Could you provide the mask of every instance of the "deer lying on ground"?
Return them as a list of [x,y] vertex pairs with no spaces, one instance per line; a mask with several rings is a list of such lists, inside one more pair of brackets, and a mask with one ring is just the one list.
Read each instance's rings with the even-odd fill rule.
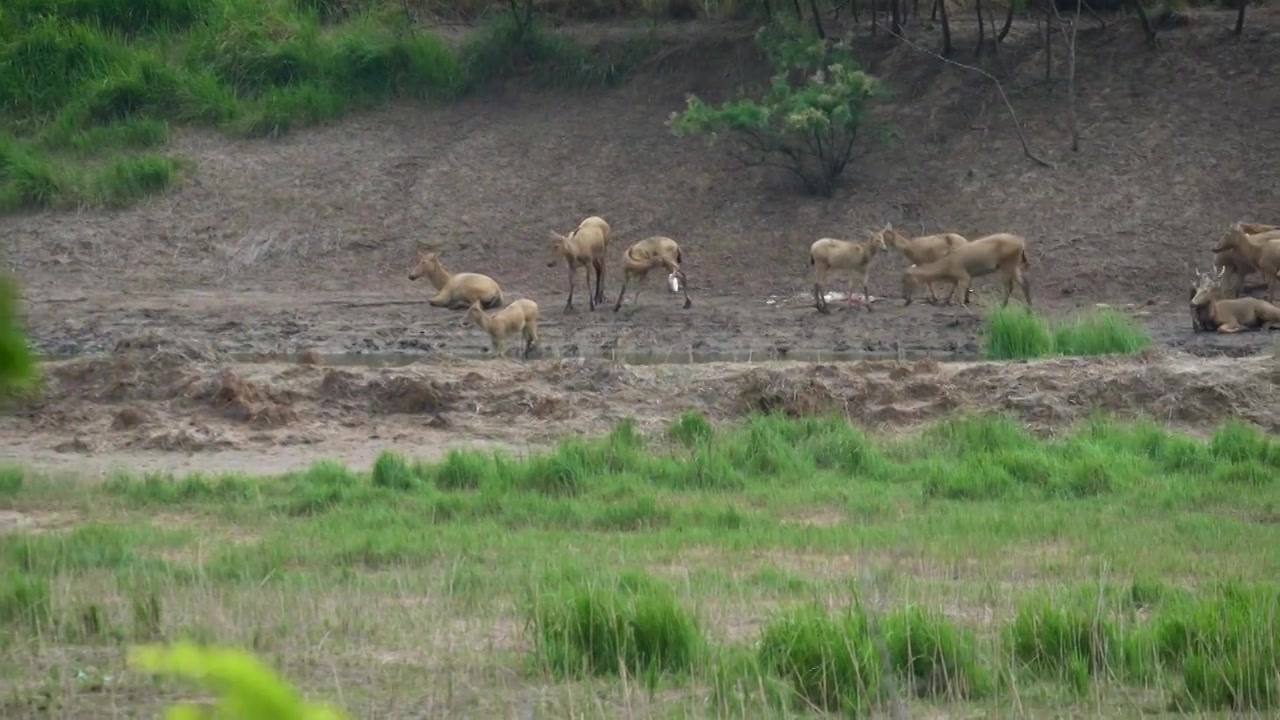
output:
[[1225,271],[1220,269],[1217,275],[1197,272],[1197,289],[1191,300],[1194,321],[1205,330],[1215,330],[1221,333],[1235,333],[1247,329],[1280,328],[1280,309],[1271,303],[1254,297],[1221,299],[1221,284]]
[[467,315],[467,319],[477,324],[489,334],[495,357],[500,357],[505,353],[507,337],[519,332],[525,338],[525,345],[522,356],[527,358],[531,350],[538,342],[537,328],[539,313],[538,305],[530,299],[517,299],[506,307],[492,314],[486,314],[478,302],[470,306]]
[[834,270],[847,274],[849,281],[849,296],[846,305],[853,307],[853,290],[861,283],[866,310],[871,311],[867,280],[868,270],[878,251],[886,249],[883,231],[878,233],[873,231],[867,241],[849,241],[832,238],[821,238],[810,245],[810,263],[814,268],[813,294],[817,310],[827,315],[830,311],[825,295],[830,272]]
[[1276,290],[1280,285],[1280,230],[1274,230],[1257,234],[1248,234],[1243,223],[1237,222],[1231,225],[1227,231],[1211,249],[1216,253],[1233,250],[1246,259],[1261,273],[1267,286],[1267,302],[1274,302]]
[[1020,287],[1028,306],[1032,304],[1029,283],[1023,272],[1029,265],[1026,255],[1026,242],[1021,236],[1007,233],[999,233],[977,239],[960,246],[932,262],[924,265],[914,265],[904,270],[903,279],[904,306],[911,304],[916,287],[923,282],[945,281],[951,283],[952,287],[945,304],[950,304],[957,293],[960,297],[960,304],[967,307],[973,278],[998,272],[1003,280],[1006,292],[1002,304],[1006,306],[1012,294],[1015,281]]
[[502,290],[496,281],[484,274],[467,272],[454,274],[448,272],[442,264],[436,252],[426,252],[419,255],[419,261],[409,275],[411,281],[425,276],[438,292],[428,300],[430,305],[455,310],[464,310],[477,301],[487,310],[501,306],[503,301]]
[[[1226,269],[1221,282],[1224,296],[1229,297],[1235,297],[1240,295],[1244,292],[1245,280],[1253,272],[1258,270],[1251,260],[1232,248],[1215,252],[1213,260],[1214,269]],[[1279,230],[1280,227],[1265,224],[1241,222],[1239,225],[1245,234],[1252,236]]]
[[623,254],[624,281],[614,308],[615,313],[620,309],[629,283],[634,276],[637,284],[633,304],[637,302],[641,286],[649,272],[660,267],[677,278],[684,293],[683,309],[689,309],[692,303],[689,293],[687,276],[680,266],[682,262],[682,253],[678,243],[668,236],[652,236],[631,245]]
[[[882,245],[889,245],[897,250],[914,265],[923,265],[937,260],[947,253],[968,242],[967,238],[955,233],[945,233],[925,236],[911,237],[893,227],[887,222],[885,227],[876,233],[882,236]],[[928,286],[930,304],[935,304],[938,300],[933,284],[931,282]]]
[[[577,228],[566,236],[551,231],[553,257],[547,266],[552,268],[562,257],[567,264],[569,275],[569,292],[564,312],[571,312],[574,291],[576,270],[580,266],[584,268],[589,299],[589,309],[593,311],[595,306],[604,304],[602,280],[605,270],[605,256],[611,229],[606,221],[596,215],[583,220]],[[596,280],[594,294],[591,287],[591,279],[593,270]]]

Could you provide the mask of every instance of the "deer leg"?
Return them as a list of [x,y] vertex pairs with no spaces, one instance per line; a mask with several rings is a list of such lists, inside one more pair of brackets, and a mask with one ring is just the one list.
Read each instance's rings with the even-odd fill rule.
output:
[[967,275],[958,280],[952,292],[959,295],[959,304],[967,309],[971,284],[971,278]]
[[605,272],[604,261],[601,257],[593,260],[593,264],[595,269],[596,279],[596,287],[595,292],[597,305],[603,305],[605,301],[602,280]]
[[691,308],[692,304],[691,298],[689,292],[687,276],[682,269],[677,269],[676,274],[683,288],[685,300],[684,299],[683,309],[687,309]]
[[[583,266],[586,285],[586,289],[588,293],[589,301],[589,310],[593,312],[596,305],[596,293],[593,291],[591,281],[594,265],[591,261]],[[597,279],[597,288],[598,286],[598,277]]]
[[630,280],[630,273],[624,271],[624,280],[622,284],[614,310],[616,313],[620,308],[624,298],[627,285]]
[[1225,323],[1219,326],[1218,332],[1223,333],[1238,333],[1244,328],[1235,321],[1233,320]]
[[1020,285],[1028,306],[1029,308],[1033,305],[1031,297],[1030,282],[1024,273],[1018,268],[1016,278]]

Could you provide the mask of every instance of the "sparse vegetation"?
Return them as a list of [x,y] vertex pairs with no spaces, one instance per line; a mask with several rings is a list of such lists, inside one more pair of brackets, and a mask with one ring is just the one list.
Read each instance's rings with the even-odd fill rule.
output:
[[[1205,442],[1146,423],[1127,425],[1099,418],[1055,439],[1042,439],[999,417],[955,418],[901,439],[874,439],[837,418],[754,417],[739,427],[718,428],[688,412],[651,437],[624,422],[602,439],[568,439],[552,451],[523,458],[461,450],[434,464],[384,452],[366,475],[329,460],[280,478],[117,476],[98,486],[45,477],[7,492],[8,504],[34,524],[0,533],[0,632],[12,665],[7,693],[19,699],[52,693],[69,710],[94,701],[81,682],[133,699],[167,692],[140,675],[114,679],[120,669],[105,659],[77,684],[39,685],[52,653],[162,637],[251,647],[315,695],[363,716],[378,703],[453,702],[476,708],[581,705],[586,716],[610,717],[614,702],[628,702],[696,717],[758,712],[795,716],[819,707],[856,714],[897,703],[1006,708],[1015,686],[1025,707],[1062,707],[1120,687],[1162,694],[1185,713],[1218,708],[1263,709],[1275,706],[1280,593],[1269,582],[1280,567],[1275,526],[1245,517],[1275,503],[1280,441],[1238,421],[1224,426]],[[1220,467],[1258,467],[1256,484],[1219,478]],[[483,695],[447,700],[461,672]],[[192,645],[168,667],[195,669]],[[214,663],[243,675],[245,656]],[[325,672],[311,674],[312,651],[322,654]],[[1118,716],[1137,709],[1117,699]]]
[[509,13],[498,15],[455,50],[432,31],[416,27],[399,2],[338,3],[285,0],[145,0],[142,4],[63,2],[56,0],[27,0],[7,5],[0,19],[0,65],[6,69],[0,81],[0,211],[83,206],[118,207],[176,183],[181,164],[163,153],[172,123],[207,126],[252,137],[268,137],[336,119],[352,109],[372,107],[395,98],[445,101],[531,67],[535,81],[564,88],[614,84],[651,49],[643,38],[614,50],[593,52],[535,22],[516,24]]
[[985,355],[990,360],[1014,360],[1040,358],[1054,355],[1073,356],[1090,356],[1114,354],[1135,354],[1151,346],[1152,340],[1144,328],[1127,316],[1115,310],[1105,309],[1084,314],[1052,324],[1025,306],[1008,305],[993,308],[988,318],[985,336]]

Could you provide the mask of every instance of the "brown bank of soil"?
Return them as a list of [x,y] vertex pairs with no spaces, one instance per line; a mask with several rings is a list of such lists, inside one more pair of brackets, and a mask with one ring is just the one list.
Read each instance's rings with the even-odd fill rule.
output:
[[47,467],[103,472],[118,464],[145,470],[279,472],[328,456],[367,466],[383,448],[429,459],[457,446],[501,447],[518,452],[548,445],[565,434],[600,435],[628,416],[644,430],[658,430],[684,409],[697,408],[722,421],[759,409],[801,414],[840,412],[875,429],[907,428],[952,412],[991,409],[1011,413],[1036,428],[1048,429],[1081,419],[1096,410],[1151,417],[1177,426],[1204,428],[1235,416],[1280,431],[1280,366],[1274,358],[1195,358],[1186,354],[1027,363],[941,363],[933,361],[784,362],[630,366],[589,359],[424,363],[381,369],[282,363],[238,363],[177,348],[138,348],[99,358],[50,363],[45,397],[0,418],[0,457]]

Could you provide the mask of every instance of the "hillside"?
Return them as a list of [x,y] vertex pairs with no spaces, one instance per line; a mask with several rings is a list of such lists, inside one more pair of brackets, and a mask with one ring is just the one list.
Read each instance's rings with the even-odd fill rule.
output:
[[[1116,18],[1103,32],[1087,21],[1079,32],[1077,87],[1082,150],[1071,153],[1064,111],[1065,86],[1042,83],[1043,57],[1034,22],[1022,18],[1000,52],[1001,74],[1033,150],[1056,166],[1044,169],[1024,157],[1009,116],[989,80],[892,41],[857,30],[865,65],[893,90],[863,142],[845,187],[830,201],[804,197],[760,170],[745,171],[699,138],[675,138],[663,124],[691,91],[709,100],[727,98],[740,83],[763,80],[763,67],[744,25],[698,22],[662,26],[662,51],[618,88],[578,94],[535,89],[516,81],[431,110],[406,102],[272,140],[244,140],[182,127],[172,128],[171,150],[195,162],[189,178],[167,194],[120,211],[48,212],[10,217],[3,222],[4,262],[16,268],[31,302],[33,339],[48,353],[100,349],[143,329],[240,350],[355,349],[481,350],[488,340],[453,315],[425,308],[426,287],[406,280],[418,247],[434,245],[452,270],[481,269],[499,278],[511,297],[530,296],[542,304],[548,345],[557,353],[594,352],[621,342],[678,352],[789,349],[962,350],[972,346],[977,327],[962,310],[898,306],[900,257],[882,257],[871,281],[872,294],[888,298],[873,313],[817,317],[798,296],[808,292],[807,245],[820,236],[852,236],[888,221],[916,233],[953,230],[972,236],[1007,230],[1030,238],[1033,298],[1055,314],[1100,303],[1133,304],[1160,338],[1173,345],[1214,342],[1225,348],[1269,343],[1265,338],[1193,339],[1183,304],[1193,268],[1207,267],[1209,242],[1236,218],[1275,222],[1280,128],[1268,110],[1280,106],[1280,86],[1261,80],[1279,55],[1280,14],[1256,9],[1242,41],[1227,37],[1228,14],[1196,12],[1189,27],[1165,31],[1158,51],[1147,48],[1134,22]],[[680,239],[696,303],[687,313],[652,280],[636,309],[563,317],[564,269],[549,267],[548,230],[566,231],[587,214],[604,214],[614,226],[616,249],[652,233]],[[956,60],[970,63],[974,27],[955,22]],[[922,19],[911,31],[913,42],[938,48],[938,30]],[[598,26],[567,27],[565,31],[610,42],[624,31],[599,32]],[[613,259],[605,285],[611,304],[620,285]]]

